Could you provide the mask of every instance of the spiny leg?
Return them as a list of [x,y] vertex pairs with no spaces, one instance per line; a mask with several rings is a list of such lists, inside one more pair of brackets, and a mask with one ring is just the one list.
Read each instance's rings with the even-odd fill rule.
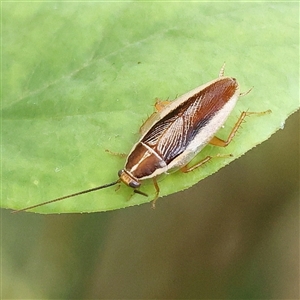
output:
[[245,118],[246,117],[252,115],[262,115],[272,112],[269,110],[262,112],[249,112],[243,111],[231,131],[227,139],[225,140],[219,138],[215,136],[210,140],[209,144],[216,146],[223,147],[225,147],[231,142],[235,135],[237,131],[240,127]]
[[187,173],[192,171],[205,164],[209,161],[214,158],[225,158],[232,157],[232,154],[227,154],[221,155],[223,154],[217,154],[219,155],[212,156],[208,156],[203,159],[197,163],[189,167],[188,165],[185,166],[181,168],[181,170],[183,173]]
[[[234,126],[231,131],[227,139],[225,140],[219,138],[215,136],[210,140],[209,144],[216,146],[222,147],[226,147],[231,142],[246,116],[253,115],[262,115],[272,112],[269,110],[262,112],[242,112],[239,118]],[[219,154],[215,156],[208,156],[203,159],[194,165],[190,167],[187,166],[187,165],[182,168],[181,171],[185,173],[190,172],[203,165],[209,161],[213,158],[226,158],[234,156],[231,154],[225,154],[223,155]]]
[[111,154],[111,155],[118,156],[122,158],[126,158],[127,156],[128,155],[124,153],[114,152],[111,151],[107,149],[104,151],[107,152]]
[[160,190],[157,182],[156,177],[153,177],[153,182],[156,192],[155,197],[152,201],[152,209],[155,209],[156,202],[159,196],[159,192]]
[[154,100],[156,100],[155,105],[154,103],[155,109],[158,111],[156,112],[161,112],[165,107],[169,105],[172,101],[166,100],[161,100],[157,98]]

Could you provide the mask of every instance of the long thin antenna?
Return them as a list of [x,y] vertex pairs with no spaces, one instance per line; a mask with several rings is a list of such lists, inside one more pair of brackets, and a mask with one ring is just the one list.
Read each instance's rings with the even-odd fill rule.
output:
[[12,213],[16,213],[34,208],[51,203],[59,201],[76,196],[84,194],[98,190],[109,187],[115,185],[120,182],[120,179],[118,179],[118,180],[111,183],[100,186],[86,190],[78,192],[61,197],[48,201],[38,204],[31,206],[18,210],[13,211]]

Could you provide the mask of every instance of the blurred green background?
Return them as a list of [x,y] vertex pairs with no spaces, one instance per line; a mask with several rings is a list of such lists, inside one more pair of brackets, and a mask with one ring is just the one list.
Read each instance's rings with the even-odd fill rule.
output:
[[[3,77],[2,93],[4,122],[2,146],[2,174],[1,201],[12,204],[19,199],[45,200],[68,192],[68,188],[78,190],[100,182],[118,170],[118,162],[101,169],[103,140],[109,140],[112,150],[121,152],[132,144],[131,138],[145,116],[140,111],[152,112],[152,102],[148,106],[144,103],[159,96],[175,97],[178,89],[186,91],[188,81],[192,87],[203,82],[201,73],[215,74],[224,61],[245,87],[256,86],[238,109],[268,109],[273,101],[282,102],[273,112],[283,120],[299,101],[298,71],[299,63],[297,32],[299,3],[219,3],[175,4],[169,3],[138,6],[137,2],[120,3],[74,4],[56,2],[48,3],[30,3],[3,3],[3,69],[7,75]],[[104,213],[45,215],[30,213],[11,214],[8,210],[1,210],[1,299],[154,299],[299,299],[299,113],[294,113],[279,131],[268,140],[228,166],[185,191],[159,199],[155,210],[148,204]],[[101,203],[104,193],[60,204],[63,212],[73,204],[77,211],[97,210],[97,200]],[[104,123],[111,118],[110,107],[112,99],[117,99],[118,122]],[[131,52],[127,38],[141,42]],[[132,111],[133,124],[126,124],[127,111]],[[45,183],[37,189],[31,183],[37,181],[36,177]],[[103,112],[101,116],[92,113],[100,105]],[[106,53],[105,59],[100,65],[89,62],[97,61]],[[147,30],[147,46],[143,47],[143,34]],[[122,134],[108,138],[117,128]],[[194,35],[192,24],[197,24],[198,36]],[[154,48],[160,39],[165,48]],[[122,98],[131,99],[131,108]],[[109,195],[115,191],[109,190],[105,194],[109,201]],[[63,166],[51,173],[53,166]],[[261,120],[253,123],[254,131]],[[130,25],[137,17],[133,31]],[[166,32],[172,32],[168,41]],[[110,54],[113,48],[120,52]],[[110,34],[102,31],[111,28]],[[128,83],[132,89],[124,89]],[[234,34],[227,31],[234,28]],[[140,95],[145,95],[141,102]]]

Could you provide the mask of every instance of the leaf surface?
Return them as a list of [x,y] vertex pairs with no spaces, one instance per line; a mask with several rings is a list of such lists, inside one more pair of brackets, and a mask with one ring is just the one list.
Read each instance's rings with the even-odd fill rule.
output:
[[[217,77],[222,64],[226,61],[225,75],[237,78],[243,92],[255,86],[247,96],[241,97],[234,111],[218,135],[221,139],[226,137],[242,111],[263,111],[271,109],[273,113],[263,116],[250,116],[245,122],[232,143],[225,149],[207,146],[195,160],[200,159],[208,155],[231,153],[233,158],[215,159],[204,167],[187,174],[179,172],[163,177],[159,182],[162,196],[186,189],[208,176],[268,138],[284,125],[286,118],[298,109],[298,11],[298,3],[197,3],[103,2],[95,3],[39,2],[25,3],[3,2],[2,51],[2,208],[19,209],[65,195],[111,182],[118,178],[117,173],[124,165],[125,159],[106,153],[106,149],[113,152],[128,153],[139,137],[139,127],[152,114],[155,98],[171,99]],[[42,213],[58,213],[106,211],[149,202],[153,198],[155,191],[151,181],[143,183],[141,190],[150,196],[132,195],[132,190],[123,185],[116,191],[114,187],[41,207],[33,210]]]

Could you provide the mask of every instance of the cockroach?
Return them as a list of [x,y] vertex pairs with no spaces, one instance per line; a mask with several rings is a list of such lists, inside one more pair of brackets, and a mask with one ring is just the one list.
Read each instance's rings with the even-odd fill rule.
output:
[[246,116],[254,114],[264,114],[271,111],[259,112],[253,112],[243,111],[235,124],[226,140],[221,139],[215,136],[218,131],[224,124],[234,108],[239,97],[243,95],[248,94],[250,90],[245,93],[240,93],[239,84],[235,78],[224,76],[225,63],[220,71],[218,78],[200,86],[188,92],[172,101],[157,102],[155,106],[157,111],[147,120],[141,128],[142,135],[138,142],[133,146],[126,160],[124,168],[118,172],[119,179],[110,183],[31,206],[18,210],[17,212],[27,210],[58,201],[98,190],[113,186],[122,182],[133,189],[135,193],[146,196],[148,195],[139,190],[143,180],[152,179],[156,192],[153,202],[153,207],[159,195],[159,188],[156,177],[163,173],[167,173],[181,169],[182,172],[186,173],[194,170],[214,157],[208,156],[192,166],[187,165],[208,143],[215,146],[225,147],[231,142]]

